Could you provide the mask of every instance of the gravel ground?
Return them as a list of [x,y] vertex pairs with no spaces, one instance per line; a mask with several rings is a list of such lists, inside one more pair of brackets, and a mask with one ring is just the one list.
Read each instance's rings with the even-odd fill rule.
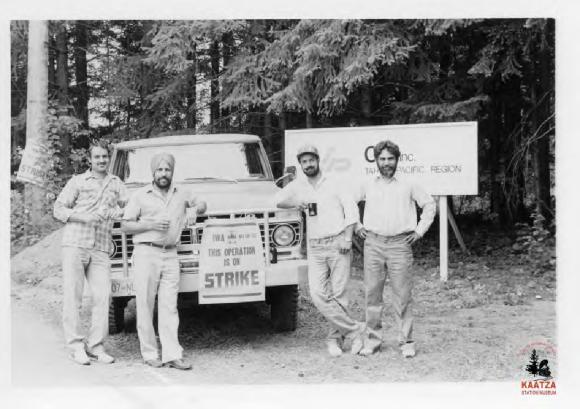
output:
[[[556,311],[556,285],[554,269],[531,269],[529,259],[520,254],[512,254],[507,246],[499,247],[483,254],[463,255],[452,252],[450,280],[445,283],[439,282],[435,243],[428,240],[416,249],[414,302],[415,331],[418,353],[414,359],[404,359],[398,350],[394,333],[391,329],[394,319],[390,305],[390,287],[385,289],[385,339],[381,353],[368,358],[346,354],[339,358],[331,358],[325,353],[324,342],[328,326],[311,303],[305,285],[301,289],[298,330],[288,333],[274,333],[268,319],[268,306],[261,304],[198,306],[180,310],[180,339],[186,356],[194,365],[194,371],[184,372],[166,369],[153,370],[143,365],[140,357],[136,332],[126,332],[109,336],[106,347],[119,360],[107,373],[108,382],[116,382],[122,385],[138,385],[160,382],[202,384],[342,383],[411,381],[416,382],[451,381],[500,381],[522,379],[528,359],[521,351],[531,342],[545,342],[555,345]],[[12,301],[14,306],[25,306],[44,319],[56,334],[60,336],[61,281],[59,263],[59,231],[12,258]],[[359,258],[355,258],[350,289],[353,316],[362,320],[364,300]],[[88,321],[88,297],[82,311],[84,323]],[[557,377],[557,362],[550,360],[550,370]],[[127,319],[135,316],[130,304]]]

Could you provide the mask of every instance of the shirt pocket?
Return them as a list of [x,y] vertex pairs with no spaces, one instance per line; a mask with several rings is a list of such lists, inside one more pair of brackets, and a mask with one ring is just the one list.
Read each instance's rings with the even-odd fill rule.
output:
[[83,184],[79,189],[79,194],[78,201],[86,205],[92,204],[96,199],[97,195],[97,191],[91,186],[87,184]]
[[103,206],[110,208],[112,208],[116,207],[116,199],[118,195],[118,193],[112,188],[107,188],[104,192],[103,194],[102,201]]

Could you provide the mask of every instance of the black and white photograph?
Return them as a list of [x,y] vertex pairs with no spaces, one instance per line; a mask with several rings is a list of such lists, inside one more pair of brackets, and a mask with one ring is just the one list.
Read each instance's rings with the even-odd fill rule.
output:
[[261,2],[221,10],[194,12],[183,6],[156,14],[153,2],[112,15],[76,5],[74,11],[9,12],[5,27],[4,114],[11,135],[3,143],[5,215],[2,243],[6,252],[6,349],[2,356],[11,401],[19,407],[59,407],[63,405],[93,407],[162,407],[167,405],[213,407],[306,407],[335,401],[337,406],[392,405],[403,407],[484,406],[486,396],[498,407],[569,407],[574,399],[574,348],[577,344],[577,228],[575,117],[577,59],[570,58],[574,8],[562,0],[543,8],[492,8],[481,12],[456,9],[444,1],[447,8],[396,10],[366,4],[362,13],[354,3],[339,2],[314,12]]

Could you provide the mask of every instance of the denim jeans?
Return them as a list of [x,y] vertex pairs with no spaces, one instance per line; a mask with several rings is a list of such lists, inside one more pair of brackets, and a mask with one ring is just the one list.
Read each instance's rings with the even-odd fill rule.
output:
[[108,332],[108,316],[110,297],[110,267],[108,253],[99,250],[68,246],[62,246],[63,297],[63,328],[66,345],[73,351],[84,348],[83,339],[80,329],[80,309],[82,305],[82,301],[85,278],[89,286],[92,300],[91,317],[91,324],[88,336],[86,340],[86,347],[89,351],[98,352],[103,350],[103,342]]
[[153,313],[156,294],[158,298],[158,328],[161,345],[161,359],[163,363],[182,358],[182,349],[178,340],[178,333],[179,319],[177,305],[177,298],[179,289],[180,269],[176,249],[166,250],[158,248],[136,244],[133,255],[134,282],[136,297],[137,321],[137,327],[141,353],[144,360],[158,359],[159,355],[157,342],[153,325]]
[[413,256],[411,245],[404,242],[405,234],[394,236],[383,236],[368,232],[364,247],[364,279],[366,306],[366,323],[369,330],[369,343],[373,346],[379,345],[382,341],[381,330],[382,326],[383,294],[387,271],[390,277],[393,297],[392,302],[395,314],[398,331],[398,339],[400,344],[412,341],[413,318],[411,309],[412,297],[412,270]]
[[308,277],[310,292],[313,303],[330,324],[328,339],[334,339],[353,338],[364,330],[364,324],[353,319],[348,312],[348,303],[347,284],[350,276],[351,258],[351,252],[344,254],[340,254],[338,247],[342,234],[328,239],[310,239],[308,253]]

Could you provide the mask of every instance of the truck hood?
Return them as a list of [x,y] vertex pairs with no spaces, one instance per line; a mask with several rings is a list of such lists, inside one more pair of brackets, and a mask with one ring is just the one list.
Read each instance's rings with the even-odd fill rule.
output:
[[179,187],[191,192],[198,198],[207,203],[207,210],[213,212],[249,209],[268,208],[275,208],[276,204],[274,198],[275,194],[280,190],[272,181],[241,181],[236,183],[230,182],[218,182],[182,183],[178,184]]

